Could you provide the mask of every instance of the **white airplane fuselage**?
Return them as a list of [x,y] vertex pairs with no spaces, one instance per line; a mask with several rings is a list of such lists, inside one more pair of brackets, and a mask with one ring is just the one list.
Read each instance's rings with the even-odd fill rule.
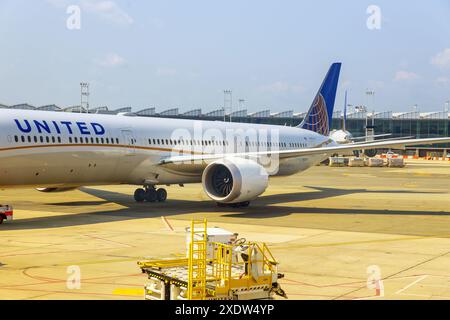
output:
[[[0,115],[0,188],[62,188],[99,185],[124,184],[142,185],[146,184],[163,185],[201,182],[201,171],[176,170],[177,168],[160,166],[160,161],[173,155],[186,154],[221,153],[232,150],[239,151],[257,151],[265,148],[284,150],[310,148],[325,144],[332,145],[336,144],[327,137],[314,132],[298,128],[256,124],[140,117],[120,115],[79,114],[72,113],[2,109]],[[289,175],[305,170],[323,160],[327,155],[315,155],[280,161],[278,171],[270,175]],[[271,141],[270,147],[259,142],[260,138],[250,135],[248,143],[239,143],[234,137],[235,132],[267,132],[267,141]],[[188,137],[179,141],[178,136]]]

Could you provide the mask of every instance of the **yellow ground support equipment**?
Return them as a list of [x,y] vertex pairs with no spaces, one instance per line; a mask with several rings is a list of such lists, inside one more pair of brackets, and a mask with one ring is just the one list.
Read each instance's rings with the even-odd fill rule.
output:
[[[189,268],[188,273],[188,300],[203,300],[206,295],[206,265],[207,261],[206,259],[207,241],[208,237],[207,232],[207,223],[206,219],[203,221],[198,221],[192,220],[190,231],[191,236],[189,246],[189,253],[188,264]],[[200,228],[195,228],[198,224]]]
[[[224,238],[215,237],[218,228],[207,228],[207,220],[197,221],[193,220],[189,229],[187,258],[177,259],[169,259],[148,260],[137,262],[142,271],[147,274],[150,281],[145,287],[145,298],[151,300],[240,300],[271,299],[276,294],[286,298],[286,295],[277,281],[284,276],[278,272],[278,263],[265,243],[248,242],[244,239],[236,240],[236,233],[229,241],[215,242],[211,241]],[[221,235],[226,234],[225,230],[221,229]]]

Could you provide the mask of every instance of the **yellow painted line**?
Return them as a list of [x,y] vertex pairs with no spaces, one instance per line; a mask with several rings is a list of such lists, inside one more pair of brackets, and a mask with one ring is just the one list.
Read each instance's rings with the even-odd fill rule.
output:
[[418,176],[429,177],[433,175],[431,173],[421,172],[415,172],[415,174],[414,172],[415,176]]
[[61,264],[51,265],[54,266],[64,266],[79,265],[77,266],[86,265],[98,264],[111,263],[116,263],[123,262],[136,261],[136,262],[140,259],[136,257],[137,258],[127,258],[121,259],[101,260],[96,260],[81,262],[74,262],[65,264]]
[[116,288],[113,292],[114,295],[119,295],[136,296],[144,296],[144,289],[128,288]]

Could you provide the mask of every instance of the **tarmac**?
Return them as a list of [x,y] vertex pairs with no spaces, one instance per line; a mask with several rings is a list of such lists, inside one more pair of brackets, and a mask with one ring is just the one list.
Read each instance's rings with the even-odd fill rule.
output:
[[[210,226],[218,226],[240,234],[248,240],[266,242],[280,263],[279,270],[286,275],[280,282],[290,299],[325,299],[329,300],[372,299],[450,299],[450,164],[443,161],[423,161],[409,160],[406,168],[343,168],[315,167],[303,173],[283,178],[272,178],[268,190],[248,208],[219,208],[207,198],[200,184],[168,187],[169,198],[166,203],[135,203],[132,197],[135,186],[86,187],[76,191],[46,194],[31,190],[0,190],[0,203],[14,205],[15,220],[0,226],[0,299],[143,299],[143,287],[147,280],[135,262],[146,257],[184,256],[185,252],[185,229],[193,218],[207,218]],[[174,231],[167,227],[161,217],[166,217]],[[80,283],[74,281],[76,272],[80,273]]]

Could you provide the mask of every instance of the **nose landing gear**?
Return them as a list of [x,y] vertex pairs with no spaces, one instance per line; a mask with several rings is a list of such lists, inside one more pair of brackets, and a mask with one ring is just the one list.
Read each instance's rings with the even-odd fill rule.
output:
[[140,188],[139,188],[135,190],[134,195],[134,200],[139,203],[146,202],[154,203],[155,202],[165,202],[167,199],[167,192],[164,188],[157,189],[153,186],[148,187]]

